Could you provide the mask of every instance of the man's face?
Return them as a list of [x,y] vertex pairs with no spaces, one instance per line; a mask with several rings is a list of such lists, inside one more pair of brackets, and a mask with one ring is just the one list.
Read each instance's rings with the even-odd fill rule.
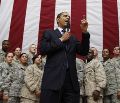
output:
[[115,56],[120,55],[120,47],[115,47],[113,51],[113,53]]
[[8,53],[5,59],[8,64],[11,64],[13,59],[13,53]]
[[94,58],[94,51],[90,49],[87,56],[87,60],[90,61]]
[[105,58],[109,58],[110,54],[108,49],[103,49],[102,53],[102,57]]
[[98,55],[98,50],[94,47],[89,48],[94,52],[94,57],[95,59]]
[[36,45],[31,45],[29,51],[32,53],[36,53],[37,52],[37,48]]
[[21,49],[20,48],[16,48],[15,51],[15,55],[19,56],[21,53]]
[[68,23],[70,23],[70,17],[68,13],[67,12],[63,12],[59,18],[57,18],[57,22],[59,27],[64,28],[68,26]]
[[2,49],[6,52],[7,52],[9,47],[9,43],[10,42],[6,41],[2,44]]

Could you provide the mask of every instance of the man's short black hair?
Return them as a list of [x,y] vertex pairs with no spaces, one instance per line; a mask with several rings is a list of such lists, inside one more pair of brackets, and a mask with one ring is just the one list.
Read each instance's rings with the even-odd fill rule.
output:
[[62,12],[58,14],[57,17],[58,18],[62,17],[60,16],[65,12]]
[[5,42],[10,42],[7,40],[3,40],[2,42],[2,46]]

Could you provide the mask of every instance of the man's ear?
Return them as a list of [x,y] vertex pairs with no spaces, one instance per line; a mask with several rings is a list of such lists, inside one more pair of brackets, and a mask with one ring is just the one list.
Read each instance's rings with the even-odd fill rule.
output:
[[59,22],[59,18],[56,19],[57,23]]

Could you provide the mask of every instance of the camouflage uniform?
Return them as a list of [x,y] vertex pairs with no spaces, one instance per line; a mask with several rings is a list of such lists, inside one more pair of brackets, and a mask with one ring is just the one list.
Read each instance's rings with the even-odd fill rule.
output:
[[1,48],[0,50],[0,63],[3,62],[4,62],[5,58],[5,54],[6,54]]
[[[3,97],[3,91],[2,87],[3,83],[2,78],[2,72],[3,70],[0,65],[0,90],[1,94],[0,99],[0,103],[3,103],[3,99],[2,101]],[[1,62],[0,64],[1,66]]]
[[21,103],[39,103],[39,98],[36,96],[34,91],[40,91],[41,84],[42,78],[43,73],[41,69],[43,68],[39,68],[36,64],[34,64],[29,66],[28,67],[25,72],[25,84],[22,88],[21,93],[22,98],[21,99]]
[[13,60],[13,62],[18,63],[20,63],[19,59],[17,59],[14,55]]
[[120,103],[120,100],[117,99],[117,91],[120,91],[120,69],[118,63],[117,65],[117,61],[114,60],[116,59],[112,60],[114,59],[111,60],[109,59],[105,62],[103,62],[103,65],[105,69],[107,79],[107,83],[104,94],[105,95],[104,98],[104,102],[107,103]]
[[20,67],[22,66],[20,66],[16,63],[11,63],[13,64],[9,65],[5,62],[3,63],[1,63],[0,67],[1,67],[3,71],[2,72],[2,90],[4,91],[4,95],[5,95],[9,96],[8,103],[20,103],[20,98],[21,88],[24,82],[24,70]]
[[[98,60],[94,59],[93,58],[90,62],[85,65],[85,73],[84,77],[85,87],[85,94],[87,97],[87,103],[103,103],[102,97],[103,95],[103,88],[105,88],[106,84],[106,78],[105,71],[102,65]],[[93,99],[92,94],[93,96],[93,91],[96,90],[100,91],[100,96],[101,96],[99,100],[95,102]]]
[[78,80],[80,87],[80,103],[82,103],[82,102],[84,95],[84,85],[83,80],[84,70],[83,72],[84,66],[85,64],[83,60],[76,58],[76,68],[77,70]]
[[18,66],[20,69],[21,67],[25,74],[25,70],[27,69],[28,65],[26,65],[28,64],[24,65],[20,63],[18,63]]
[[29,66],[30,64],[34,64],[33,63],[32,59],[34,55],[33,54],[29,52],[28,55],[28,62]]
[[118,65],[120,65],[120,56],[116,57],[114,57],[110,60],[112,60],[112,62],[114,62]]

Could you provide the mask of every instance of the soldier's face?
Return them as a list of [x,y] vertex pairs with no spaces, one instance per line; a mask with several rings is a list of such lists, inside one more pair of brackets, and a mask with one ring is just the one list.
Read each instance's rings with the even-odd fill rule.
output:
[[23,54],[20,58],[21,63],[23,64],[27,64],[28,60],[28,58],[27,54]]
[[89,60],[89,61],[93,59],[94,57],[94,51],[90,49],[87,56],[87,60]]
[[15,55],[19,56],[21,53],[21,49],[20,48],[16,48],[15,51]]
[[113,51],[113,54],[116,55],[120,55],[120,47],[115,47]]
[[31,45],[30,50],[31,53],[36,53],[37,52],[37,48],[36,45]]
[[6,41],[2,44],[2,48],[4,51],[8,51],[9,45],[9,43],[10,42]]
[[108,49],[103,49],[102,54],[103,59],[104,58],[108,58],[110,56],[109,51]]
[[93,48],[89,48],[93,51],[94,51],[94,55],[95,57],[98,56],[98,51],[95,47],[91,47]]
[[34,63],[38,64],[38,65],[42,62],[42,58],[40,54],[35,60]]
[[8,53],[5,59],[5,61],[9,64],[11,64],[13,60],[13,53]]
[[57,17],[57,22],[59,27],[64,28],[68,25],[69,22],[70,24],[70,17],[68,13],[67,12],[63,12],[61,16],[58,18]]

